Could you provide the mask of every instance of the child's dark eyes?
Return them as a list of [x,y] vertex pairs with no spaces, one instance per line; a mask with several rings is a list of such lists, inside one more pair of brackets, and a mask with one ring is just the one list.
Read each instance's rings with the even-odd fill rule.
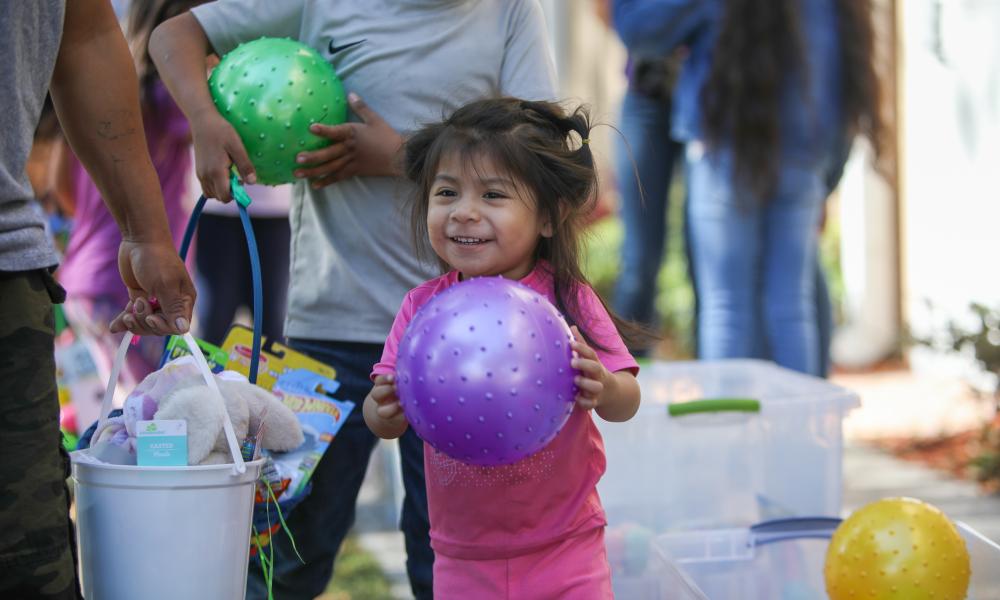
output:
[[[500,200],[509,198],[509,195],[498,191],[487,191],[482,194],[482,198],[488,200]],[[433,192],[433,196],[438,197],[454,198],[458,196],[458,194],[454,189],[443,188]]]

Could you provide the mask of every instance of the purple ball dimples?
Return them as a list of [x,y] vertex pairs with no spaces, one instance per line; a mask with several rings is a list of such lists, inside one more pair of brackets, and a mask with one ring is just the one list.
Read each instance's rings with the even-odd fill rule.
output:
[[417,312],[401,340],[397,357],[397,387],[400,404],[410,425],[425,442],[455,459],[475,465],[499,465],[513,463],[540,450],[554,438],[571,414],[575,396],[570,329],[561,314],[546,298],[525,285],[500,277],[474,278],[455,285],[432,298]]

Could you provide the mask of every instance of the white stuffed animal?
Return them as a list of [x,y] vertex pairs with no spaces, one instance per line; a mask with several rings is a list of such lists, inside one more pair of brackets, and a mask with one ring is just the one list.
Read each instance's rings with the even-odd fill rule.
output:
[[[109,420],[104,429],[95,432],[94,443],[107,440],[124,448],[134,456],[136,421],[155,419],[186,420],[187,426],[189,465],[231,463],[232,459],[223,426],[223,409],[208,387],[191,357],[181,357],[150,375],[126,398],[123,416]],[[226,371],[215,376],[238,441],[242,442],[249,432],[260,432],[259,447],[280,452],[292,450],[303,444],[304,438],[300,424],[294,413],[270,392],[250,383],[241,373]]]

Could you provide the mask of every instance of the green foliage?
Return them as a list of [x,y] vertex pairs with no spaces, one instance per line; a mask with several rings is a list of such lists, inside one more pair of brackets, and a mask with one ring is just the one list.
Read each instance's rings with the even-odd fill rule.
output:
[[969,309],[974,317],[974,324],[970,327],[963,326],[950,319],[943,332],[931,337],[914,337],[911,341],[942,351],[972,355],[980,369],[997,376],[993,397],[998,416],[983,427],[978,444],[978,454],[971,460],[970,465],[980,481],[987,482],[1000,482],[1000,308],[993,309],[979,303],[971,303]]
[[[682,226],[673,227],[673,223],[680,223],[681,214],[676,219],[672,219],[666,254],[658,278],[658,289],[655,303],[660,322],[659,334],[669,341],[679,354],[676,358],[689,357],[693,354],[692,336],[694,313],[694,296],[687,272],[687,262],[683,247]],[[594,287],[603,298],[610,303],[614,295],[614,286],[621,268],[620,255],[623,232],[621,221],[616,217],[610,217],[597,222],[590,228],[584,255],[584,272]]]
[[936,335],[925,337],[913,337],[912,341],[941,351],[971,354],[982,371],[997,375],[998,388],[994,390],[994,396],[1000,403],[1000,308],[994,310],[980,303],[971,303],[969,309],[975,319],[975,323],[971,328],[960,325],[953,320],[949,320],[944,331]]

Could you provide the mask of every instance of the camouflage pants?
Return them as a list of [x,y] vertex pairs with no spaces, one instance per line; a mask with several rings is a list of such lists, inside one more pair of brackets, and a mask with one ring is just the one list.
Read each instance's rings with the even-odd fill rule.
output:
[[69,459],[62,447],[58,416],[59,411],[55,379],[53,303],[61,302],[66,295],[48,272],[42,270],[18,273],[0,272],[0,599],[75,600],[79,598],[72,527],[69,517],[66,478],[69,473]]

